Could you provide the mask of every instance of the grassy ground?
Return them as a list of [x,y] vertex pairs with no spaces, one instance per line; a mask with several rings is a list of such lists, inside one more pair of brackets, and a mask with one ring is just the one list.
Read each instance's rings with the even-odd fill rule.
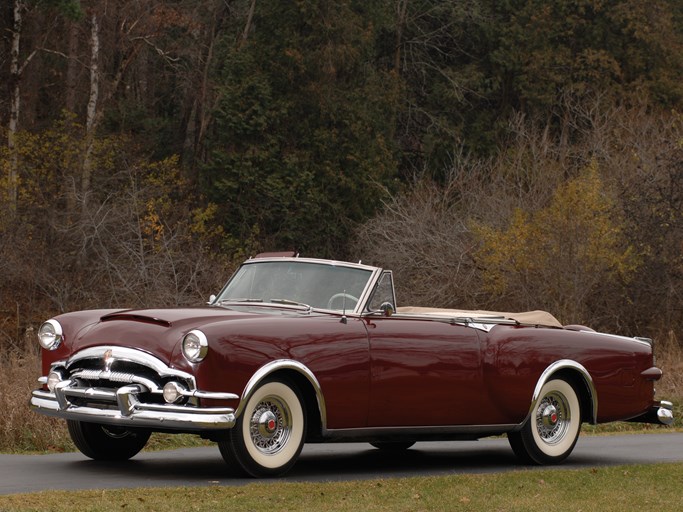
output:
[[683,510],[683,464],[663,464],[650,466],[630,466],[575,470],[532,470],[498,474],[445,476],[351,482],[305,483],[266,482],[237,487],[212,487],[91,491],[83,492],[48,492],[20,495],[0,496],[0,510],[7,512],[20,511],[49,510],[54,512],[79,510],[98,511],[203,511],[228,510],[232,512],[264,510],[293,511],[423,511],[543,511],[550,510],[620,512],[635,510]]

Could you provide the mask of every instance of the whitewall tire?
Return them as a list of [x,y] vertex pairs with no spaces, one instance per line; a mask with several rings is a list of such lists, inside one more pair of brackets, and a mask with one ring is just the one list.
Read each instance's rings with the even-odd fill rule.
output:
[[235,426],[231,429],[229,439],[219,442],[219,448],[226,462],[239,471],[255,477],[269,477],[282,475],[294,465],[302,449],[306,435],[306,414],[303,400],[296,386],[287,381],[272,380],[264,383],[257,388],[250,397]]
[[568,457],[575,447],[580,432],[581,420],[581,408],[578,396],[572,385],[563,379],[554,379],[545,383],[541,390],[528,419],[520,431],[508,433],[508,439],[515,454],[525,462],[539,464],[553,464],[561,462]]

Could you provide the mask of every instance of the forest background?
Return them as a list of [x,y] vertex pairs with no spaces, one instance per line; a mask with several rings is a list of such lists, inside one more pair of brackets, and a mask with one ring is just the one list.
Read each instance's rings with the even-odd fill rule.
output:
[[360,260],[394,270],[399,304],[498,310],[546,309],[566,323],[580,323],[619,334],[649,336],[679,349],[683,312],[683,4],[680,0],[338,0],[167,0],[13,0],[1,6],[0,100],[0,357],[20,365],[37,358],[34,332],[43,320],[64,311],[88,308],[199,304],[220,288],[238,262],[261,251],[294,250],[305,256]]

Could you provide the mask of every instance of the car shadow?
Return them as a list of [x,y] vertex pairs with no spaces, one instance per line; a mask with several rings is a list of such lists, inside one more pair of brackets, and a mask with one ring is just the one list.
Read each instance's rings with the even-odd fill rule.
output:
[[[501,472],[528,469],[514,455],[506,442],[478,442],[420,443],[409,449],[396,452],[376,449],[366,444],[307,445],[296,464],[280,481],[330,481],[478,473]],[[129,461],[113,462],[109,461],[77,460],[69,462],[70,470],[78,474],[97,475],[99,481],[113,487],[118,485],[142,487],[147,486],[198,485],[206,484],[238,485],[255,481],[249,478],[234,477],[215,447],[205,447],[160,452],[143,452]],[[567,461],[566,466],[575,466]],[[576,461],[580,464],[586,461]]]
[[336,474],[351,477],[395,476],[435,474],[469,473],[494,469],[502,470],[519,468],[519,462],[508,447],[488,447],[468,448],[459,443],[452,443],[446,448],[433,448],[431,443],[421,443],[411,448],[401,451],[393,451],[381,450],[369,447],[345,453],[303,454],[291,473],[292,477],[308,477],[325,473],[331,476]]

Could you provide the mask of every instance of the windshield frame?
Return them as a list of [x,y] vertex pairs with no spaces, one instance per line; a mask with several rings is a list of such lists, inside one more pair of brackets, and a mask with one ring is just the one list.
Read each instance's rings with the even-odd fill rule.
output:
[[[210,304],[215,306],[230,307],[240,306],[259,307],[268,307],[305,310],[305,312],[318,311],[333,313],[339,315],[355,315],[359,316],[363,313],[377,282],[382,275],[383,269],[372,266],[339,261],[310,258],[288,257],[268,257],[264,258],[251,258],[240,265]],[[232,282],[238,277],[245,266],[267,264],[272,262],[298,264],[314,264],[332,267],[338,267],[361,270],[369,272],[369,276],[358,298],[358,302],[353,304],[348,300],[345,309],[329,309],[325,307],[300,303],[296,304],[280,300],[289,297],[272,297],[271,299],[281,299],[277,301],[267,301],[260,297],[250,300],[243,297],[236,298],[224,297]]]

